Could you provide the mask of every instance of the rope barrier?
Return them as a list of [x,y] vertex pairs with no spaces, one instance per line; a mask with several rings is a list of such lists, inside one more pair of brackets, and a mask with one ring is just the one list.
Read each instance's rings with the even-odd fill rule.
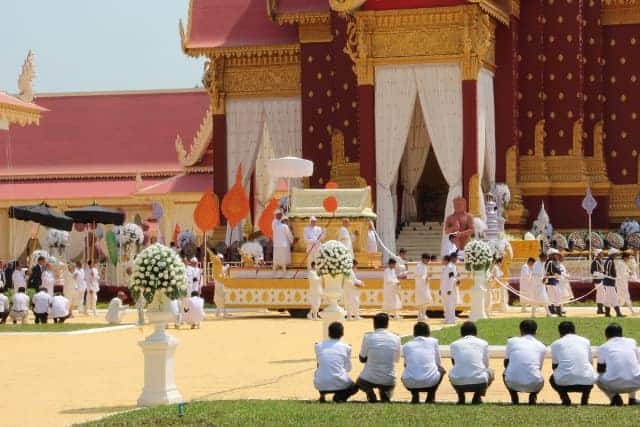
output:
[[[528,301],[542,305],[547,304],[548,302],[536,300],[528,296],[526,296],[508,284],[503,282],[497,278],[492,278],[502,287],[517,296],[522,299],[526,299]],[[584,299],[588,296],[597,291],[597,286],[596,286],[584,295],[580,297],[560,302],[559,304],[561,305],[574,303]]]

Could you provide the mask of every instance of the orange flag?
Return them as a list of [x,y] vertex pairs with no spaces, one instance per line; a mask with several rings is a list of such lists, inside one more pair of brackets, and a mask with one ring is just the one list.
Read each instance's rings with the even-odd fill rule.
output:
[[213,230],[220,223],[220,217],[217,199],[211,190],[207,190],[203,195],[201,199],[198,203],[194,211],[194,222],[203,233]]
[[222,203],[222,213],[227,219],[230,226],[234,227],[239,224],[241,220],[245,218],[248,214],[250,209],[250,202],[242,183],[242,166],[241,163],[238,167],[236,174],[236,179],[234,184],[223,198]]
[[266,205],[260,217],[258,224],[260,229],[264,235],[270,238],[274,238],[273,237],[272,223],[274,219],[274,215],[275,211],[279,208],[279,199],[274,198]]

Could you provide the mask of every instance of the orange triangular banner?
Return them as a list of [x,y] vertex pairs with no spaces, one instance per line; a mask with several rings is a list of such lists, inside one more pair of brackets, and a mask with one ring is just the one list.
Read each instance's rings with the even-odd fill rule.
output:
[[247,217],[250,209],[250,202],[242,183],[242,165],[240,164],[236,172],[236,179],[234,184],[223,198],[221,208],[223,214],[226,218],[230,226],[234,227],[239,224],[241,220]]
[[201,199],[198,203],[194,211],[194,221],[200,230],[205,233],[214,229],[220,223],[220,216],[217,198],[211,190],[207,190],[203,195]]
[[273,238],[273,234],[272,223],[274,219],[275,213],[279,206],[279,199],[274,198],[269,201],[262,213],[258,222],[259,227],[263,234],[269,238]]

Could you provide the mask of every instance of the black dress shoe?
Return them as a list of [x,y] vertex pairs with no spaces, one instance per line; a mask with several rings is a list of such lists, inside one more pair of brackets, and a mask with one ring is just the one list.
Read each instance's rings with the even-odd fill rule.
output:
[[610,406],[623,406],[624,404],[622,399],[620,395],[618,394],[617,394],[611,399],[611,403]]

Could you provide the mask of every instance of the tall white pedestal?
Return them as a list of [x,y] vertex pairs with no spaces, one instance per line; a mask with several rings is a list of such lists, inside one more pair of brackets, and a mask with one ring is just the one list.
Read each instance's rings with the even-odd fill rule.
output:
[[324,292],[328,302],[328,306],[319,314],[323,321],[323,339],[328,339],[328,328],[330,324],[337,321],[338,322],[343,323],[346,313],[344,309],[339,306],[337,302],[343,291],[343,285],[344,277],[341,275],[334,277],[328,275],[323,276],[324,282]]
[[486,287],[487,275],[486,271],[474,271],[473,273],[474,285],[470,292],[471,294],[471,312],[469,318],[471,321],[475,321],[479,319],[484,319],[488,317],[485,309]]

